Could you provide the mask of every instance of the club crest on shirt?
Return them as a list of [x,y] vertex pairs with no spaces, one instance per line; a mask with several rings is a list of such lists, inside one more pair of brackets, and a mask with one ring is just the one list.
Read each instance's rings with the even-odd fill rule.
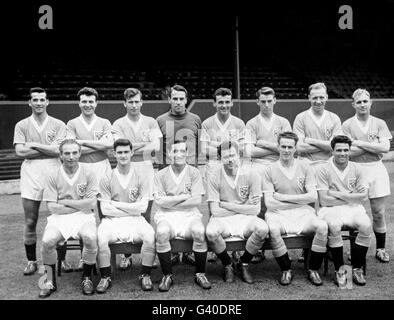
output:
[[356,187],[356,178],[349,178],[348,181],[348,186],[349,190],[354,191]]
[[245,199],[248,198],[249,194],[249,187],[247,186],[240,186],[239,189],[239,196],[241,199]]
[[46,134],[46,138],[47,142],[51,144],[52,143],[55,141],[56,137],[56,131],[54,130],[50,130],[52,131],[47,131]]
[[325,130],[325,135],[327,139],[331,138],[331,137],[333,133],[334,126],[332,125],[326,125]]
[[228,140],[237,140],[238,138],[238,130],[232,129],[233,130],[228,130],[227,137]]
[[141,134],[143,142],[150,142],[151,140],[149,132],[149,130],[145,130],[141,131]]
[[305,177],[303,176],[301,176],[297,178],[297,182],[300,189],[303,189],[305,185]]
[[277,129],[276,127],[273,131],[273,135],[275,139],[276,140],[277,140],[279,133],[280,135],[281,129],[279,127]]
[[82,197],[86,195],[87,188],[87,184],[85,183],[86,184],[81,183],[83,184],[77,184],[77,192],[78,196]]
[[192,187],[191,183],[186,183],[185,181],[184,186],[184,193],[192,194],[191,193],[191,187]]
[[138,188],[134,187],[135,188],[130,188],[129,191],[129,199],[133,202],[135,202],[138,198]]
[[104,131],[94,131],[94,140],[97,141],[101,140],[101,139],[104,135]]
[[370,131],[369,133],[368,131],[368,141],[370,142],[374,142],[378,137],[378,132],[374,131]]

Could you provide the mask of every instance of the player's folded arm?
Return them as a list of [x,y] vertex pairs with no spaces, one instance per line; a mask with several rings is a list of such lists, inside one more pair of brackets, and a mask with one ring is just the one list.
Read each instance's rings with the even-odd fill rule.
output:
[[48,210],[51,214],[57,215],[70,214],[76,212],[80,211],[73,208],[69,207],[68,207],[64,205],[60,204],[55,201],[46,201]]
[[215,217],[226,217],[235,215],[237,213],[230,210],[228,210],[219,206],[219,201],[210,201],[209,199],[207,200],[208,204],[209,210],[212,216]]
[[174,209],[187,209],[197,207],[201,204],[202,200],[202,195],[196,194],[198,195],[193,195],[188,199],[178,204],[173,206]]
[[328,191],[330,190],[327,188],[319,188],[318,191],[319,200],[320,204],[324,207],[328,207],[344,205],[348,204],[348,202],[342,199],[331,194],[332,191]]
[[123,211],[118,209],[111,204],[111,200],[100,200],[100,206],[103,216],[114,217],[120,217],[129,216],[129,214]]
[[384,138],[379,142],[374,142],[360,141],[356,141],[356,146],[357,146],[369,152],[374,153],[385,153],[389,152],[390,148],[390,141],[388,138]]
[[130,215],[134,215],[138,216],[145,212],[147,209],[149,200],[147,199],[149,198],[143,198],[139,201],[137,201],[133,203],[131,203],[116,201],[112,200],[111,202],[112,206],[129,214]]
[[18,157],[25,158],[31,158],[33,159],[41,155],[42,155],[42,153],[27,146],[23,143],[19,143],[15,144],[15,152]]
[[275,199],[273,195],[275,193],[272,191],[263,191],[264,195],[265,206],[266,206],[269,211],[274,210],[283,210],[295,208],[300,206],[299,205],[292,203],[280,201]]
[[261,206],[259,201],[257,204],[239,204],[231,202],[220,202],[220,207],[234,212],[234,213],[238,213],[246,215],[258,215],[260,211]]

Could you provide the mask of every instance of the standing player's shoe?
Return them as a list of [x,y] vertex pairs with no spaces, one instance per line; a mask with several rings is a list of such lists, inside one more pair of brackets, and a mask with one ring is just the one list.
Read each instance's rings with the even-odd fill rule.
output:
[[384,250],[386,249],[377,249],[376,252],[375,256],[377,260],[383,263],[385,263],[389,262],[389,254]]
[[347,282],[346,273],[344,272],[339,271],[335,271],[335,278],[334,283],[339,287],[341,288],[346,286]]
[[159,285],[159,291],[161,292],[165,292],[169,291],[169,290],[173,283],[173,274],[168,274],[163,276],[161,281]]
[[44,298],[49,297],[55,290],[56,292],[56,287],[53,283],[52,281],[46,280],[43,284],[41,288],[39,289],[41,289],[39,294],[39,298]]
[[24,275],[33,275],[38,269],[37,262],[35,261],[28,261],[27,265],[24,270]]
[[92,295],[94,292],[93,283],[90,277],[84,277],[81,284],[82,286],[82,291],[84,295]]
[[125,271],[126,270],[130,268],[131,268],[132,264],[132,258],[131,256],[129,257],[124,256],[126,255],[122,255],[119,266],[121,270]]
[[240,273],[241,279],[245,282],[249,284],[253,284],[254,282],[253,276],[250,273],[249,268],[249,264],[246,263],[242,263],[241,261],[237,264],[237,268]]
[[66,260],[62,260],[61,265],[61,271],[65,273],[68,273],[73,272],[73,269],[71,265]]
[[139,279],[141,283],[141,287],[143,291],[151,291],[153,290],[153,286],[150,275],[146,274],[143,274],[139,276]]
[[289,285],[291,282],[293,277],[292,275],[292,271],[290,270],[285,270],[287,271],[283,271],[282,274],[281,279],[279,281],[280,284],[284,286],[287,285]]
[[322,281],[318,272],[314,270],[308,270],[308,278],[311,283],[316,286],[319,286],[323,284]]
[[225,282],[230,283],[234,282],[235,278],[234,273],[234,268],[232,263],[231,263],[228,265],[224,266],[224,273],[223,277]]
[[96,288],[96,292],[100,294],[102,294],[106,293],[108,289],[112,286],[112,281],[110,277],[105,277],[101,278],[99,283]]
[[366,281],[364,277],[363,269],[361,268],[354,268],[353,271],[353,282],[358,285],[360,286],[364,286],[366,283]]
[[211,289],[211,284],[207,278],[206,277],[205,273],[196,273],[195,276],[195,280],[196,284],[198,284],[201,288],[206,289]]

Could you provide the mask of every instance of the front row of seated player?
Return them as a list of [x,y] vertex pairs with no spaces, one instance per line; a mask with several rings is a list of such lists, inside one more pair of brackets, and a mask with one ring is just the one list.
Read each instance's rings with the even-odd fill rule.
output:
[[[110,175],[101,180],[99,200],[103,217],[97,231],[92,210],[99,192],[94,174],[78,162],[81,147],[73,140],[64,140],[60,146],[61,167],[57,173],[49,178],[44,193],[44,198],[51,213],[43,238],[42,256],[48,279],[41,285],[40,297],[46,297],[56,290],[55,266],[56,258],[56,244],[71,237],[84,240],[83,256],[82,293],[93,294],[94,289],[91,277],[92,268],[96,261],[97,250],[101,277],[96,289],[97,293],[104,293],[111,287],[110,244],[119,241],[124,242],[143,243],[141,251],[142,267],[140,278],[142,290],[153,290],[150,274],[156,252],[159,258],[163,274],[159,287],[159,291],[168,291],[173,283],[170,240],[179,237],[193,240],[193,250],[195,257],[195,282],[204,289],[210,289],[211,285],[205,274],[207,253],[207,240],[224,266],[224,282],[233,282],[236,270],[244,282],[253,283],[253,277],[249,271],[249,263],[269,235],[273,253],[283,273],[279,281],[282,285],[289,285],[292,279],[291,264],[282,235],[287,234],[312,234],[313,238],[308,274],[308,279],[315,285],[323,284],[318,273],[328,244],[332,252],[335,268],[335,282],[339,285],[346,283],[346,276],[339,271],[343,261],[343,246],[340,231],[345,226],[358,229],[355,249],[352,253],[353,281],[360,286],[366,284],[362,270],[371,238],[371,224],[361,203],[366,198],[368,185],[359,167],[348,161],[351,142],[346,136],[337,136],[332,139],[333,158],[319,168],[312,169],[305,161],[294,158],[298,136],[291,132],[283,132],[277,138],[281,158],[266,169],[261,182],[260,175],[254,173],[248,164],[241,165],[239,146],[233,142],[224,142],[217,148],[222,162],[207,175],[207,196],[211,217],[205,229],[202,220],[202,215],[198,209],[204,194],[201,176],[197,168],[186,164],[187,147],[183,141],[176,141],[171,149],[172,164],[157,173],[154,185],[154,196],[158,209],[155,216],[156,232],[141,215],[147,208],[149,196],[149,186],[143,172],[136,172],[131,163],[132,146],[129,140],[119,139],[114,143],[114,153],[117,160],[117,166]],[[225,239],[233,236],[247,239],[245,250],[238,263],[234,266],[226,250]],[[267,206],[266,221],[258,217],[262,191]],[[322,207],[317,216],[309,204],[316,201],[318,192]]]

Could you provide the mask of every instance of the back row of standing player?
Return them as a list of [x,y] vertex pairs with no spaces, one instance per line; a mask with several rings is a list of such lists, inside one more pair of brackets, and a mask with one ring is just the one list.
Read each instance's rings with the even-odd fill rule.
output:
[[[198,136],[201,128],[200,151],[208,159],[206,171],[208,175],[218,162],[217,147],[225,140],[235,140],[249,147],[245,148],[244,161],[251,161],[252,168],[262,174],[267,165],[277,160],[279,156],[277,137],[279,133],[291,130],[290,121],[273,113],[276,100],[273,88],[263,87],[256,92],[257,102],[260,108],[260,113],[246,123],[230,113],[233,103],[231,90],[222,87],[215,91],[213,104],[217,113],[201,123],[199,116],[187,111],[187,90],[181,86],[175,84],[169,95],[170,110],[156,119],[143,115],[140,110],[143,104],[141,91],[131,88],[124,91],[124,105],[128,114],[114,122],[112,126],[109,120],[99,117],[95,113],[98,101],[98,92],[91,88],[83,88],[78,93],[81,115],[69,121],[66,126],[63,122],[47,115],[46,109],[49,103],[45,90],[38,88],[33,88],[30,93],[29,105],[32,109],[32,116],[18,122],[15,128],[14,143],[17,155],[25,158],[21,170],[21,194],[25,217],[24,241],[28,263],[24,271],[26,275],[35,273],[37,269],[36,256],[36,228],[38,213],[43,191],[43,179],[51,169],[58,166],[59,143],[67,136],[76,139],[82,146],[82,155],[79,162],[88,163],[100,179],[111,168],[106,151],[113,147],[114,140],[121,138],[129,139],[133,144],[134,154],[132,160],[139,169],[146,173],[153,187],[153,169],[151,153],[159,151],[161,137],[163,142],[163,159],[165,164],[169,149],[175,140],[187,138],[188,150],[188,163],[196,166],[198,157]],[[306,159],[313,167],[325,162],[330,158],[332,151],[330,141],[333,136],[343,133],[352,139],[351,160],[365,166],[369,184],[369,196],[373,220],[373,228],[376,238],[376,258],[382,262],[389,262],[389,256],[385,249],[386,230],[385,215],[385,199],[390,193],[390,187],[388,173],[381,161],[382,154],[389,151],[391,135],[385,121],[370,115],[372,103],[370,95],[366,90],[358,89],[354,92],[352,105],[356,112],[355,116],[345,121],[342,126],[338,115],[324,109],[328,98],[327,89],[323,83],[316,83],[309,87],[310,108],[296,116],[292,129],[299,137],[297,149],[300,158]]]

